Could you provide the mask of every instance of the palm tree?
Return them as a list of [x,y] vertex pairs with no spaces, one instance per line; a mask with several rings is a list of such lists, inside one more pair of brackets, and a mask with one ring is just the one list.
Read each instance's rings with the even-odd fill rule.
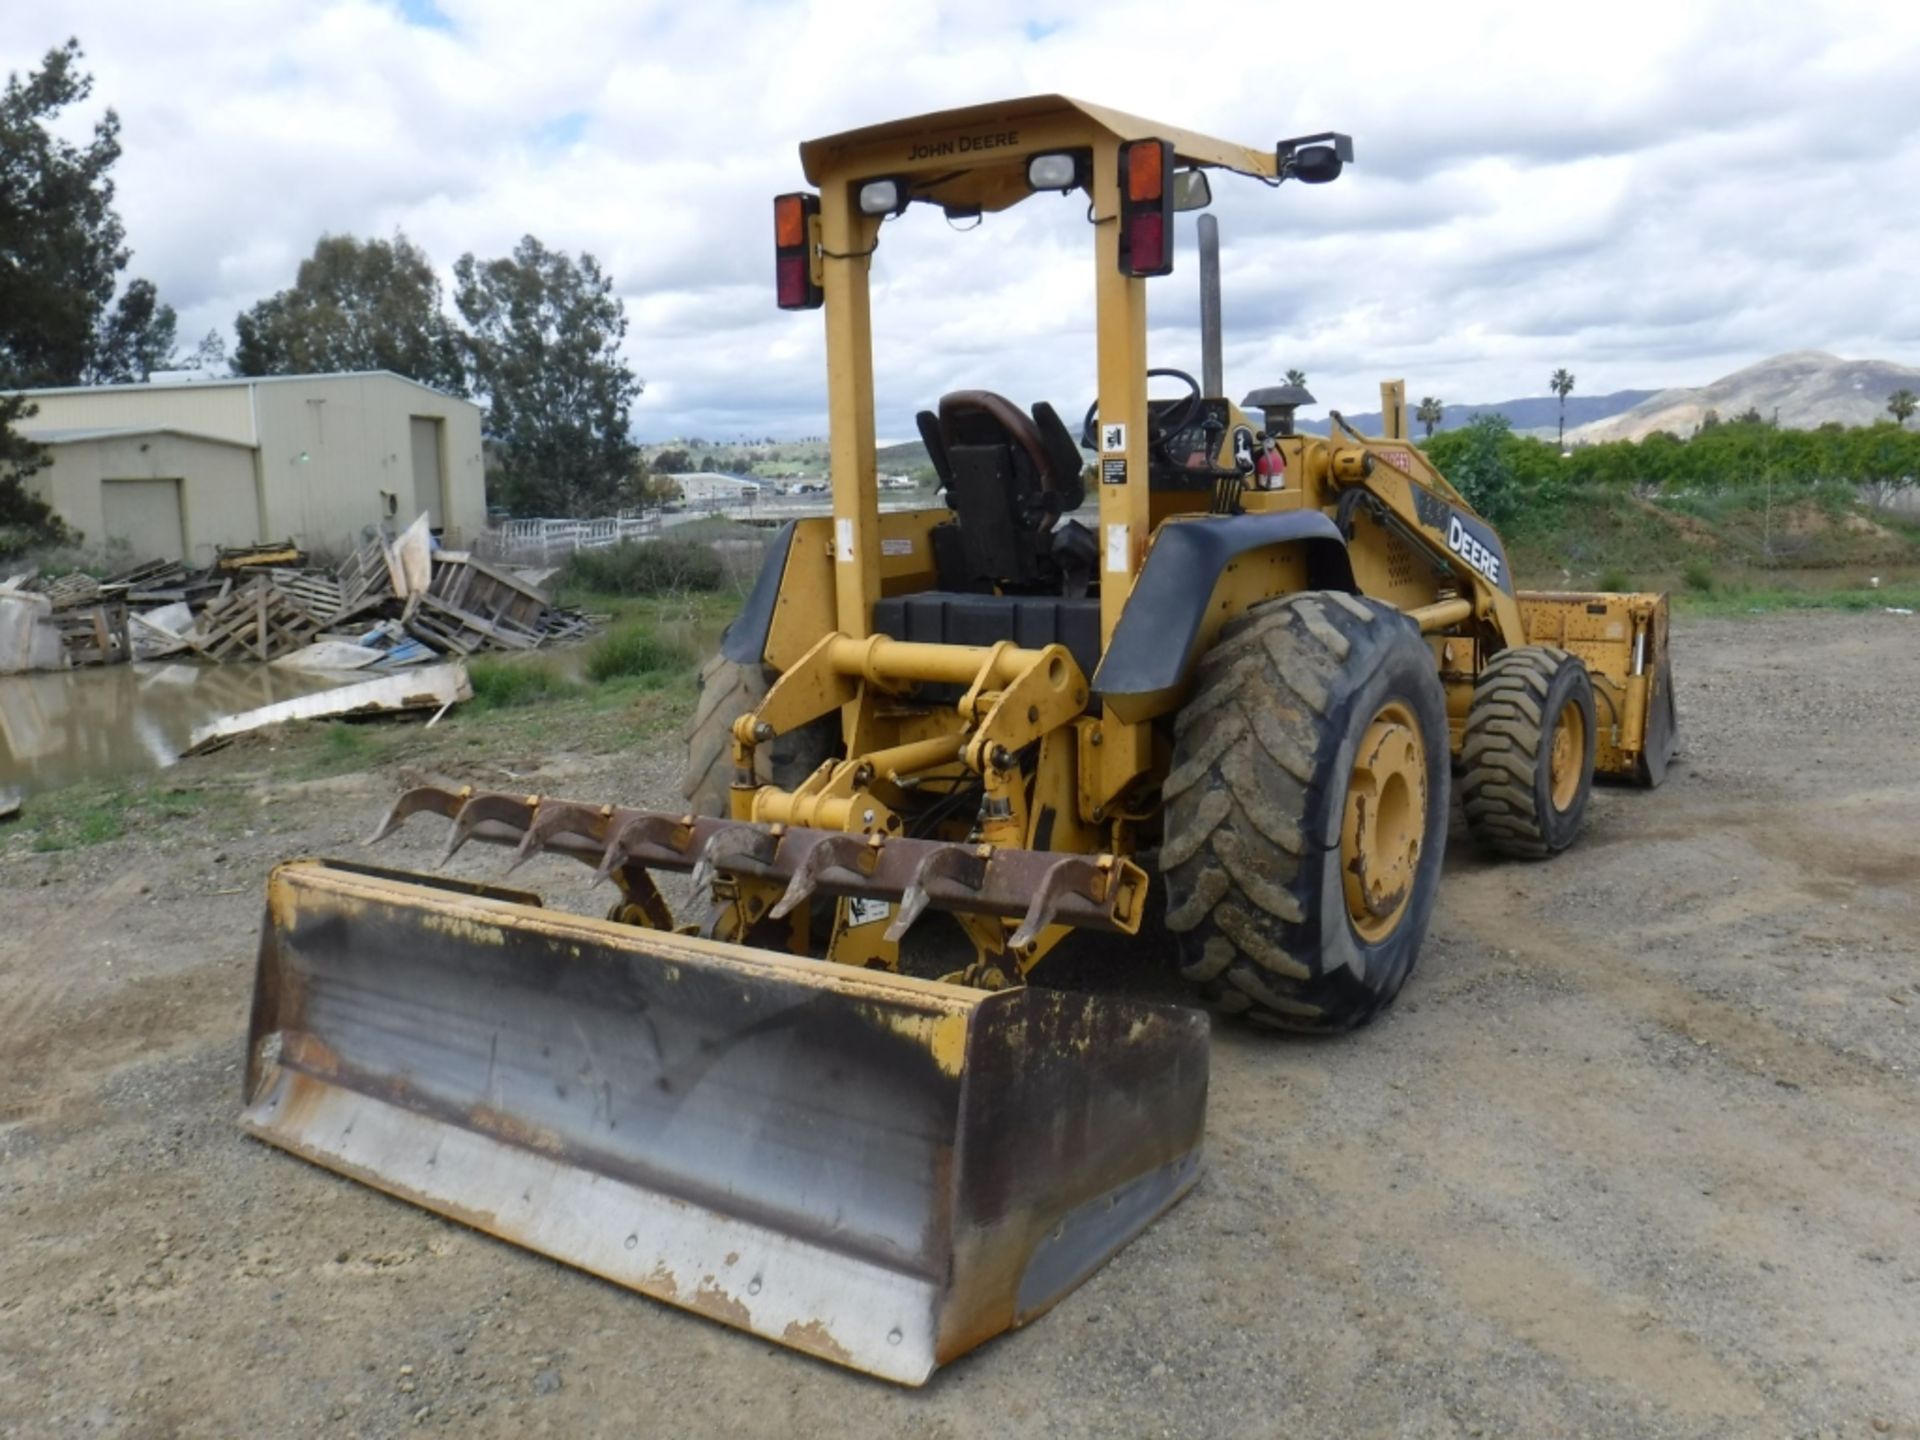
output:
[[1920,399],[1909,389],[1903,387],[1892,394],[1888,399],[1886,408],[1903,429],[1908,419],[1920,409]]
[[1559,400],[1559,435],[1560,449],[1565,450],[1565,400],[1572,392],[1575,386],[1575,376],[1564,368],[1557,368],[1550,379],[1550,387]]
[[1287,385],[1305,388],[1307,381],[1305,371],[1295,368],[1285,371],[1285,381]]
[[1430,439],[1436,426],[1442,422],[1444,415],[1444,403],[1441,399],[1433,397],[1423,397],[1416,412],[1416,419],[1426,427],[1426,436]]

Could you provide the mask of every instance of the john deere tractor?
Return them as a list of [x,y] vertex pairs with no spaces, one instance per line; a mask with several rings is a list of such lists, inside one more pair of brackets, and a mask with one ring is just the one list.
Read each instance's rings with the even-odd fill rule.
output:
[[[1209,203],[1212,177],[1325,184],[1354,161],[1348,137],[1329,133],[1248,148],[1056,96],[880,124],[801,145],[807,188],[773,200],[777,303],[824,313],[833,510],[787,524],[703,680],[680,810],[424,786],[400,797],[380,834],[425,810],[452,821],[448,854],[474,838],[581,859],[620,893],[604,921],[546,910],[531,893],[330,861],[293,861],[274,872],[254,1005],[245,1124],[274,1143],[507,1238],[771,1339],[904,1382],[1047,1308],[1192,1186],[1204,1124],[1208,1020],[1201,1010],[1025,983],[1076,930],[1144,938],[1099,947],[1097,964],[1173,965],[1205,1006],[1275,1030],[1339,1031],[1390,1003],[1414,964],[1438,894],[1456,774],[1469,832],[1490,853],[1545,860],[1576,839],[1594,774],[1657,785],[1675,742],[1663,596],[1518,592],[1501,539],[1409,440],[1403,386],[1383,385],[1383,434],[1300,434],[1301,387],[1272,385],[1230,402],[1220,378],[1217,286],[1203,283],[1202,377],[1149,365],[1147,283],[1173,271],[1176,216]],[[1094,261],[1098,392],[1077,420],[982,389],[950,392],[918,416],[941,503],[880,509],[868,289],[882,234],[934,211],[970,225],[1017,204],[1063,194],[1085,212]],[[690,874],[691,903],[671,908],[655,873]]]

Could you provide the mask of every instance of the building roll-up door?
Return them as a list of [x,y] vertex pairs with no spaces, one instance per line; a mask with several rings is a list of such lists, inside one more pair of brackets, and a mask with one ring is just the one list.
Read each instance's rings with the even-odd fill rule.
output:
[[180,479],[106,479],[101,482],[104,537],[108,542],[123,541],[130,547],[135,563],[157,559],[181,562],[186,555]]
[[423,512],[429,516],[430,527],[437,530],[444,526],[443,467],[443,423],[439,418],[415,416],[410,418],[410,431],[414,497],[414,507],[407,520]]

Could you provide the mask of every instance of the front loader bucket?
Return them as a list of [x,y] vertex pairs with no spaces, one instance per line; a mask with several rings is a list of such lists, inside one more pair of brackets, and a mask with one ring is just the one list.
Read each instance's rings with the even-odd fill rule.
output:
[[256,1135],[333,1170],[631,1288],[804,1351],[905,1384],[921,1384],[938,1365],[1045,1310],[1185,1192],[1197,1177],[1207,1081],[1207,1020],[1193,1011],[1029,989],[983,992],[542,910],[532,895],[324,861],[294,861],[272,874],[253,1003],[243,1124]]

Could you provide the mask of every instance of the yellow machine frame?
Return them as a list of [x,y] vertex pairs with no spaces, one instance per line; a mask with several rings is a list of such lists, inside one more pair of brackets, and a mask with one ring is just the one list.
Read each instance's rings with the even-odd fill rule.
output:
[[[872,635],[873,605],[884,596],[934,588],[930,530],[953,516],[945,508],[883,513],[878,502],[869,276],[883,220],[858,208],[861,182],[885,174],[913,184],[915,198],[991,213],[1030,197],[1024,163],[1033,155],[1070,150],[1090,153],[1100,426],[1124,426],[1125,443],[1100,459],[1121,462],[1127,483],[1097,485],[1102,649],[1118,629],[1147,556],[1167,526],[1207,521],[1149,486],[1146,280],[1119,266],[1120,142],[1170,140],[1179,164],[1274,178],[1276,155],[1056,96],[875,126],[802,145],[803,169],[820,196],[810,263],[824,293],[833,516],[796,524],[762,656],[779,677],[758,709],[735,722],[735,820],[815,826],[886,837],[900,826],[888,796],[970,770],[982,778],[988,802],[974,833],[983,844],[1124,857],[1137,848],[1165,753],[1156,753],[1154,721],[1177,707],[1185,687],[1088,704],[1090,680],[1064,649],[913,644]],[[1365,438],[1340,419],[1335,437],[1276,436],[1290,483],[1241,497],[1246,514],[1336,507],[1343,492],[1362,488],[1372,499],[1348,546],[1356,589],[1399,606],[1429,635],[1448,695],[1453,747],[1458,752],[1475,678],[1489,653],[1533,640],[1563,644],[1585,659],[1611,718],[1596,753],[1599,773],[1630,773],[1641,746],[1651,645],[1664,643],[1664,608],[1658,595],[1524,596],[1476,569],[1449,546],[1448,524],[1473,510],[1408,438],[1403,382],[1382,385],[1385,436]],[[1236,555],[1218,575],[1187,669],[1226,622],[1260,601],[1308,587],[1303,547],[1283,542]],[[754,747],[837,710],[846,755],[789,792],[758,782]],[[1067,932],[1056,925],[1007,946],[1015,922],[960,916],[979,952],[969,980],[995,985],[1030,967]],[[844,903],[828,950],[834,960],[896,966],[898,927],[849,926]],[[777,904],[782,886],[739,876],[732,884],[738,913],[715,932],[743,935]],[[914,692],[931,684],[963,687],[957,707],[916,705]],[[1030,785],[1008,759],[1035,744],[1041,747]]]
[[[1283,1028],[1348,1029],[1390,1001],[1413,961],[1437,890],[1448,825],[1446,745],[1467,763],[1463,809],[1474,826],[1476,776],[1513,776],[1576,830],[1593,752],[1601,773],[1659,775],[1672,716],[1663,596],[1518,594],[1497,536],[1408,440],[1403,386],[1384,387],[1384,436],[1293,434],[1294,390],[1256,393],[1264,427],[1213,394],[1198,431],[1160,411],[1162,431],[1224,438],[1150,442],[1145,282],[1120,267],[1120,145],[1151,140],[1163,242],[1176,194],[1171,165],[1326,181],[1352,156],[1343,136],[1243,148],[1053,96],[864,128],[801,147],[812,195],[775,212],[781,303],[825,307],[834,511],[784,531],[713,665],[693,729],[685,811],[419,783],[398,798],[373,840],[424,814],[450,821],[443,864],[471,840],[578,860],[621,891],[605,920],[555,912],[529,891],[342,860],[289,860],[271,876],[253,991],[242,1124],[269,1143],[417,1204],[768,1340],[905,1384],[1049,1308],[1192,1188],[1201,1169],[1210,1021],[1198,1010],[1015,982],[1073,929],[1135,934],[1151,900],[1145,853],[1157,846],[1185,974],[1218,1008]],[[1029,197],[1027,158],[1061,150],[1084,157],[1095,250],[1101,464],[1094,543],[1067,522],[1072,436],[1037,406],[1021,473],[1002,396],[967,396],[1010,440],[943,454],[960,506],[882,513],[877,489],[868,276],[881,222],[858,204],[861,182],[887,176],[913,200],[984,215]],[[955,986],[897,970],[902,936],[931,908],[953,916],[974,950]],[[1026,582],[934,561],[935,540],[998,539],[980,494],[1006,501]],[[1564,723],[1534,727],[1526,760],[1493,752],[1549,701]],[[691,874],[695,911],[681,922],[653,877]],[[1032,479],[1047,503],[1014,514],[1015,487]],[[1236,635],[1221,630],[1262,602],[1276,602]]]

